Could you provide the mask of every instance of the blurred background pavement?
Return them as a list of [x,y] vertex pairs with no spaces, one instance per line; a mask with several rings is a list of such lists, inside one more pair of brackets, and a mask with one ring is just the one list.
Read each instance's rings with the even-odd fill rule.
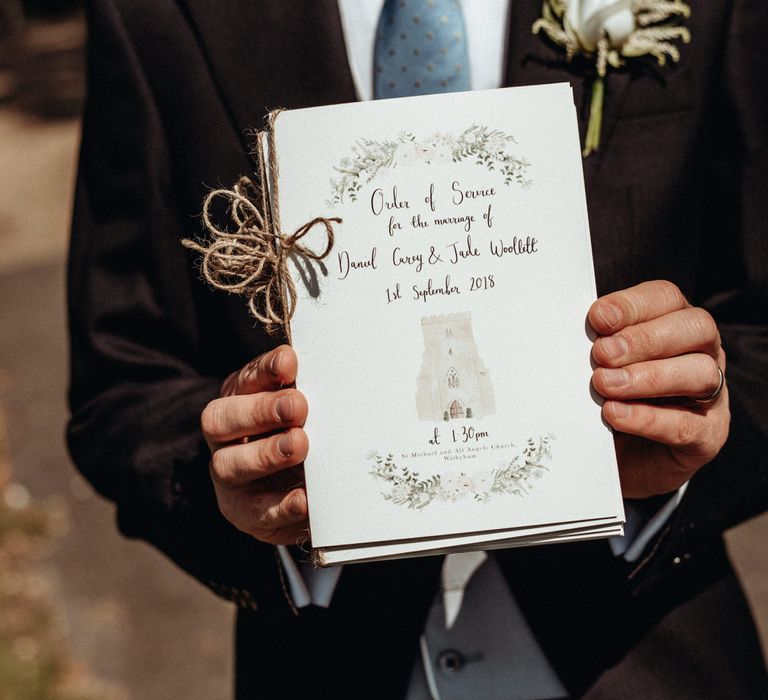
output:
[[[26,18],[19,0],[0,0],[0,700],[58,698],[65,700],[184,698],[188,700],[214,700],[232,697],[232,607],[213,596],[147,545],[122,539],[115,530],[112,506],[99,498],[69,464],[63,441],[67,360],[64,302],[65,258],[79,135],[79,114],[84,90],[82,50],[86,30],[73,0],[26,2]],[[730,550],[758,622],[765,650],[768,640],[768,514],[743,525],[728,534]]]
[[180,697],[190,700],[217,700],[232,697],[233,607],[203,588],[148,545],[123,539],[115,529],[113,507],[98,497],[70,465],[63,442],[66,408],[67,356],[64,302],[65,260],[79,137],[79,116],[84,92],[83,51],[86,29],[73,1],[27,3],[25,18],[20,3],[0,0],[0,700],[114,700]]

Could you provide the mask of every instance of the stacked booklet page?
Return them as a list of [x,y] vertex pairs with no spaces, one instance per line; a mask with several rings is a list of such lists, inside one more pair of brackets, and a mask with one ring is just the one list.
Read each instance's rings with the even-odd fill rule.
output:
[[[570,85],[559,84],[338,105],[281,112],[274,122],[274,150],[282,231],[291,232],[317,217],[340,217],[330,255],[320,262],[292,253],[288,264],[299,295],[290,329],[299,361],[298,388],[308,397],[310,448],[305,467],[314,560],[324,565],[445,552],[573,541],[621,534],[624,516],[612,434],[601,418],[600,400],[590,386],[592,332],[585,318],[596,295],[576,114]],[[328,242],[323,226],[315,226],[301,243],[320,251]]]

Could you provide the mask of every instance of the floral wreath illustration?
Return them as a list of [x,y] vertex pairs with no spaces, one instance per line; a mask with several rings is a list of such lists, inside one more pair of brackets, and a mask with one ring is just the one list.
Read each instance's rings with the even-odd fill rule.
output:
[[364,184],[370,183],[381,171],[399,166],[403,167],[417,163],[429,165],[452,162],[456,163],[471,159],[488,170],[500,172],[508,186],[514,183],[526,189],[533,185],[526,172],[531,164],[523,157],[511,153],[507,150],[510,144],[518,144],[513,136],[486,126],[474,124],[456,136],[444,133],[438,133],[419,139],[411,132],[401,132],[395,140],[378,141],[367,139],[358,140],[352,147],[351,155],[343,158],[335,169],[341,176],[331,180],[332,199],[327,203],[332,207],[342,204],[346,198],[354,202]]
[[387,483],[390,489],[382,494],[385,500],[414,509],[422,510],[435,501],[450,502],[469,496],[478,502],[488,502],[493,495],[505,494],[523,496],[532,490],[534,481],[539,479],[549,470],[542,462],[551,459],[551,444],[555,437],[550,435],[536,440],[529,438],[521,454],[515,455],[505,466],[470,476],[464,473],[443,473],[421,478],[418,472],[413,472],[406,466],[398,466],[391,453],[384,457],[374,450],[367,457],[374,464],[370,475]]

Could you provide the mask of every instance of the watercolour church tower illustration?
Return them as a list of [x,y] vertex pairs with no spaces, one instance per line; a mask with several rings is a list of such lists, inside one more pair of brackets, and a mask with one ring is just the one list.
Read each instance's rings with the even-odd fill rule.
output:
[[424,421],[436,421],[479,418],[495,413],[495,403],[493,389],[488,371],[479,355],[473,333],[471,312],[424,317],[421,321],[424,344],[424,351],[421,370],[417,380],[416,402],[418,419]]

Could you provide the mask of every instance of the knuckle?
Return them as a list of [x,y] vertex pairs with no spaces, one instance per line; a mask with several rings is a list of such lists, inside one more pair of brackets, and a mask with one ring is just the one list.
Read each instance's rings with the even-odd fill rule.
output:
[[218,435],[222,432],[223,420],[223,402],[219,399],[215,399],[206,405],[202,412],[200,421],[202,431],[204,435],[214,437]]
[[252,373],[253,372],[252,363],[249,363],[242,367],[237,373],[235,390],[238,390],[249,382],[249,379],[253,376]]
[[279,504],[277,510],[277,514],[279,518],[282,523],[286,523],[291,521],[294,519],[291,513],[288,503],[288,499],[284,498]]
[[710,314],[705,310],[699,307],[696,307],[689,310],[689,323],[693,337],[699,339],[703,345],[710,345],[719,335],[716,323]]
[[259,378],[263,372],[262,367],[262,363],[265,356],[263,355],[251,360],[243,366],[239,373],[240,379],[242,384],[251,384]]
[[641,314],[642,304],[641,298],[637,295],[627,290],[616,293],[612,300],[621,308],[624,320],[624,325],[632,325],[636,323]]
[[218,450],[212,455],[210,468],[212,476],[217,483],[235,486],[243,485],[247,482],[256,480],[262,475],[258,465],[261,461],[258,457],[254,460],[254,451],[259,449],[259,440],[248,444],[223,447]]
[[635,289],[629,288],[625,289],[621,289],[612,293],[606,297],[619,306],[623,314],[625,325],[630,325],[636,322],[635,319],[639,310],[638,305],[640,297]]
[[269,530],[273,532],[286,524],[289,520],[289,516],[287,507],[282,501],[265,510],[263,519],[261,525],[263,530]]
[[257,425],[269,425],[274,424],[277,420],[276,403],[277,397],[262,392],[253,396],[253,400],[249,411],[251,420]]
[[686,415],[681,415],[678,421],[676,432],[676,444],[682,447],[693,447],[702,445],[702,439],[701,432],[696,422]]
[[265,475],[274,471],[285,465],[286,458],[281,453],[278,446],[279,436],[274,436],[271,440],[263,439],[258,441],[258,446],[259,456],[258,460],[259,464],[259,472],[263,472]]
[[[655,363],[651,363],[644,369],[642,377],[643,382],[647,387],[649,395],[655,395],[663,394],[667,383],[667,373],[659,366]],[[633,376],[636,373],[632,372]]]
[[637,407],[639,414],[638,421],[641,432],[647,435],[656,435],[659,431],[660,427],[660,422],[657,413],[654,409],[646,407]]
[[268,532],[273,532],[285,524],[287,517],[287,505],[285,502],[286,498],[281,498],[275,502],[275,494],[270,494],[262,499],[258,499],[254,504],[252,515],[253,527],[262,533],[262,539]]
[[659,346],[659,341],[655,333],[644,327],[639,326],[634,328],[632,333],[626,333],[625,336],[630,348],[630,354],[634,357],[654,357],[658,354]]
[[223,482],[227,480],[228,472],[227,462],[229,461],[225,450],[220,449],[212,454],[210,464],[210,470],[213,480],[219,482]]
[[271,529],[271,516],[270,509],[257,502],[253,507],[251,511],[250,526],[253,533],[265,533]]
[[234,372],[227,376],[221,386],[220,395],[224,397],[235,395],[237,391],[239,372]]
[[678,286],[669,280],[658,280],[656,284],[659,294],[662,295],[666,303],[670,307],[683,307],[688,305],[688,302]]

